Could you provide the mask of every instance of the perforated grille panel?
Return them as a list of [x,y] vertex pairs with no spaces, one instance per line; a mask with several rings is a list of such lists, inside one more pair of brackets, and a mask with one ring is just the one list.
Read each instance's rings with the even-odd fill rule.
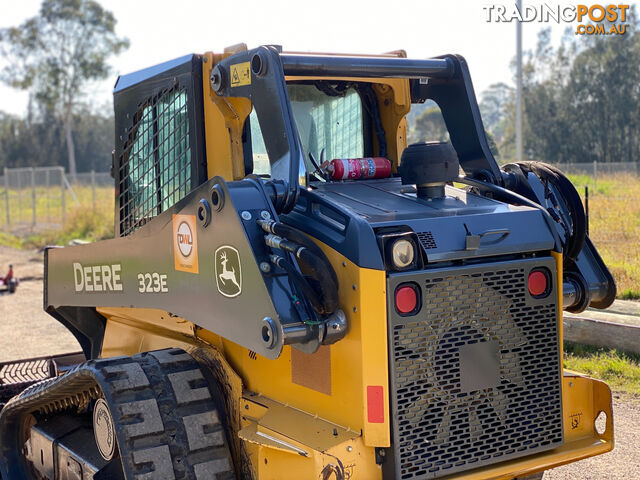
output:
[[187,195],[191,189],[192,174],[191,169],[192,164],[186,88],[174,88],[165,91],[150,99],[133,117],[133,124],[121,158],[118,176],[119,183],[120,235],[126,236]]
[[528,295],[526,281],[529,271],[536,266],[546,266],[553,273],[556,265],[551,259],[537,259],[494,265],[389,277],[389,302],[397,285],[409,281],[417,283],[422,291],[422,310],[415,316],[401,317],[390,307],[390,336],[395,469],[397,479],[415,479],[434,478],[555,447],[563,442],[558,335],[555,287],[547,299],[535,300]]
[[422,245],[425,250],[437,248],[437,245],[434,237],[431,231],[421,232],[417,234],[418,237]]

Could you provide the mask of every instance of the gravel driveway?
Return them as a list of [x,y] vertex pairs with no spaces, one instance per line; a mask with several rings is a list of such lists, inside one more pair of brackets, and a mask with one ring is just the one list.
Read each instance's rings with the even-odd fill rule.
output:
[[[61,325],[42,310],[43,253],[20,251],[0,246],[0,272],[5,275],[9,263],[13,263],[16,276],[22,280],[15,295],[0,294],[0,361],[76,351],[81,350],[74,337]],[[544,480],[597,480],[608,479],[633,480],[640,479],[640,399],[621,393],[614,393],[614,421],[616,446],[613,452],[554,469],[545,473]]]

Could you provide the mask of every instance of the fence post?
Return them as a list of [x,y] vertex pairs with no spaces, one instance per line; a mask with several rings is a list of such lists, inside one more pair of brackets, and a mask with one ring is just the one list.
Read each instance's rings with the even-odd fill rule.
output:
[[66,219],[65,190],[65,185],[64,170],[61,166],[59,169],[60,173],[61,198],[62,221],[63,226],[64,224]]
[[50,186],[50,172],[49,168],[46,168],[45,173],[45,182],[46,186],[45,188],[47,203],[47,221],[50,225],[51,222],[50,213],[50,194],[49,190]]
[[7,225],[10,225],[10,211],[9,190],[9,185],[8,170],[5,166],[4,171],[4,181],[5,185],[6,203],[6,215]]
[[91,170],[91,178],[92,198],[92,205],[94,212],[96,208],[96,195],[95,174],[95,170]]
[[17,180],[18,202],[18,213],[17,218],[19,223],[22,219],[22,187],[21,176],[22,170],[18,169],[16,170],[17,176]]
[[36,199],[35,178],[35,170],[32,166],[31,169],[31,178],[32,200],[32,222],[35,227],[36,224]]
[[589,188],[587,184],[585,187],[585,210],[586,234],[589,235]]

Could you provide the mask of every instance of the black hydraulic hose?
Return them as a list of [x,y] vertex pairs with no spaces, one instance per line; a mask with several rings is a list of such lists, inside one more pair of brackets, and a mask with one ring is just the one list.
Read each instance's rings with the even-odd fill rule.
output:
[[324,303],[318,294],[300,272],[289,262],[282,257],[274,256],[273,260],[275,264],[285,270],[289,275],[295,284],[301,291],[300,293],[304,295],[311,303],[314,309],[318,312],[324,311]]
[[313,279],[317,282],[322,300],[323,311],[317,312],[323,314],[332,314],[338,307],[338,283],[334,282],[331,273],[335,274],[330,264],[328,269],[324,261],[305,247],[299,251],[298,256],[299,260],[306,266]]
[[[275,221],[259,220],[259,226],[272,235],[266,235],[265,240],[269,246],[291,252],[302,265],[303,272],[311,277],[314,281],[310,287],[315,291],[320,298],[321,303],[320,307],[316,302],[312,302],[315,310],[320,314],[331,314],[338,308],[339,298],[339,284],[336,273],[325,254],[308,236],[293,227]],[[306,286],[301,288],[308,292]],[[308,281],[303,278],[308,286]],[[299,277],[295,274],[294,279]]]
[[339,285],[338,279],[336,273],[327,257],[320,247],[301,231],[295,228],[280,222],[269,222],[269,231],[277,235],[288,239],[303,246],[322,261],[324,265],[323,268],[327,270],[333,283],[336,285],[336,289],[338,289]]

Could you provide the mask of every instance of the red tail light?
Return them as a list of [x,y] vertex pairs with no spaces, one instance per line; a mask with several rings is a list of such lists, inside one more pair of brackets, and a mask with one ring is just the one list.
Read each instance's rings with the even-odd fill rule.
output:
[[398,287],[395,292],[395,305],[397,312],[403,315],[414,313],[419,309],[419,304],[418,285],[409,285],[405,284]]
[[528,278],[528,289],[530,294],[534,297],[542,297],[547,295],[550,291],[550,279],[548,273],[544,270],[538,269],[530,272]]

